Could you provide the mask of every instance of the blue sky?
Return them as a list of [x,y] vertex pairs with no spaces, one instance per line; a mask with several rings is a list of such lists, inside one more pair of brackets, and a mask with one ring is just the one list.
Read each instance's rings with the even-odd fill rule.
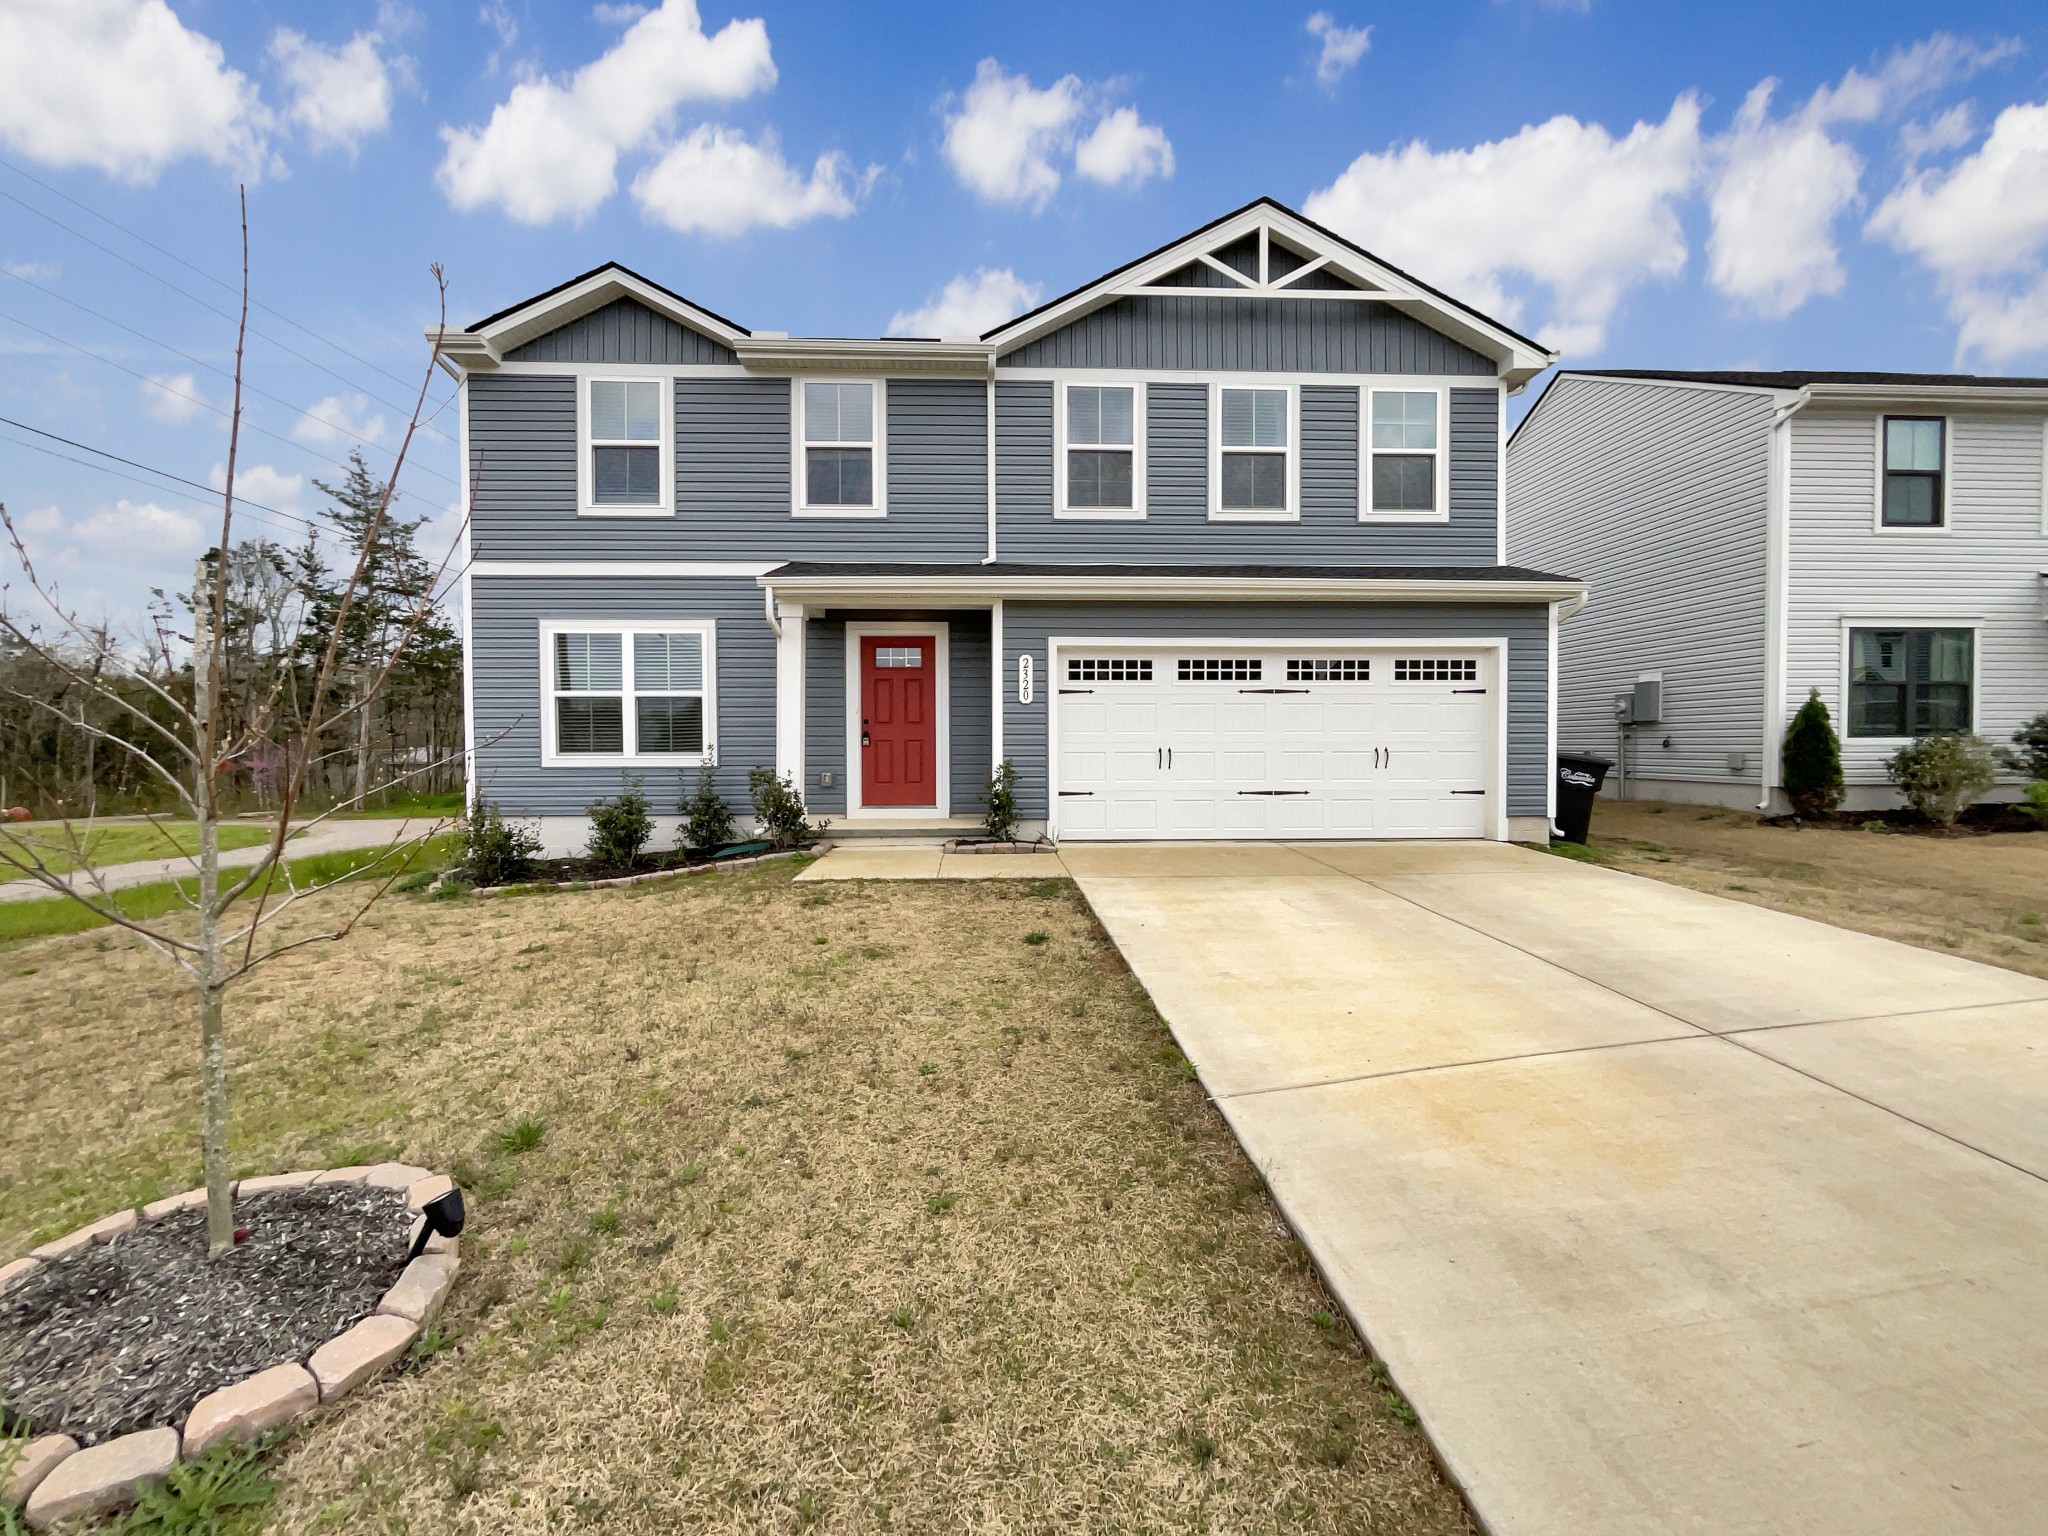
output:
[[[386,463],[422,362],[434,260],[447,266],[452,320],[464,323],[614,258],[749,326],[811,334],[962,333],[1073,286],[1265,192],[1589,364],[2048,371],[2048,15],[2039,4],[1686,4],[1487,0],[1395,7],[1336,0],[1300,5],[766,6],[463,4],[251,5],[199,0],[0,0],[0,418],[0,492],[41,568],[77,607],[131,623],[151,586],[180,582],[219,517],[203,493],[35,437],[35,427],[207,485],[222,464],[231,327],[205,304],[232,308],[236,181],[248,181],[256,312],[243,486],[294,537],[353,440]],[[451,435],[427,437],[403,484],[445,534],[457,467]]]

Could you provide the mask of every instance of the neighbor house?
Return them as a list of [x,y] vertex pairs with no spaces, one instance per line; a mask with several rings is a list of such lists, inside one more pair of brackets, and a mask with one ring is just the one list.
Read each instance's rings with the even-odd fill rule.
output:
[[1610,779],[1645,797],[1783,810],[1779,748],[1792,712],[1817,691],[1839,731],[1850,808],[1896,804],[1883,765],[1901,746],[1926,733],[1971,731],[1999,743],[2048,706],[2048,379],[1870,373],[1561,371],[1519,425],[1508,446],[1509,549],[1515,559],[1570,569],[1591,581],[1600,601],[1561,636],[1558,710],[1561,745],[1620,760]]
[[993,766],[1011,760],[1025,823],[1059,838],[1546,837],[1551,811],[1551,696],[1557,624],[1585,598],[1580,582],[1502,563],[1504,400],[1554,360],[1545,348],[1264,199],[977,338],[848,340],[749,330],[616,264],[587,273],[446,338],[445,361],[460,377],[468,524],[466,679],[471,786],[567,850],[583,839],[585,807],[637,775],[664,809],[711,763],[722,795],[744,808],[749,768],[774,768],[844,827],[946,828],[978,816]]

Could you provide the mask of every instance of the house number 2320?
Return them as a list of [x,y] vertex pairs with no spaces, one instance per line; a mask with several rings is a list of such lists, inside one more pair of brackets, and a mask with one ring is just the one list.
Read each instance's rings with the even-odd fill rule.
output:
[[1034,698],[1034,657],[1028,653],[1019,656],[1017,678],[1018,698],[1019,704],[1030,705]]

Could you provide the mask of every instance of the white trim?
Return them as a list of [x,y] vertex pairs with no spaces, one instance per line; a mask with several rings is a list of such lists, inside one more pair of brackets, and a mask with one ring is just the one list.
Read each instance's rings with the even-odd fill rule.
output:
[[[1507,547],[1507,478],[1506,449],[1508,430],[1505,417],[1508,392],[1503,383],[1498,387],[1496,406],[1496,463],[1495,486],[1496,512],[1496,564],[1508,564]],[[1445,502],[1449,507],[1448,489],[1446,489]]]
[[997,425],[996,382],[992,371],[985,382],[986,400],[985,441],[985,486],[987,529],[987,552],[983,562],[993,564],[998,558],[997,461],[996,455]]
[[[879,519],[887,516],[887,380],[879,375],[825,376],[799,374],[791,376],[791,508],[794,518]],[[808,501],[805,454],[808,446],[863,446],[854,440],[837,439],[813,444],[807,440],[804,407],[804,387],[807,382],[868,385],[872,391],[872,440],[869,444],[872,467],[871,502],[865,506],[831,505],[812,506]]]
[[[1240,383],[1262,384],[1286,382],[1298,385],[1315,385],[1448,390],[1457,388],[1482,389],[1501,387],[1501,382],[1492,375],[1450,375],[1291,370],[1261,372],[1188,370],[1184,371],[1162,370],[1140,376],[1152,385],[1199,384],[1220,379],[1235,386]],[[1134,376],[1130,368],[1004,366],[996,374],[997,382],[1127,382]]]
[[1806,402],[1802,394],[1783,404],[1773,418],[1767,443],[1766,540],[1764,668],[1757,810],[1769,812],[1781,775],[1782,739],[1787,723],[1787,701],[1790,589],[1790,508],[1792,479],[1793,417]]
[[[1447,389],[1402,383],[1361,388],[1359,399],[1358,479],[1358,521],[1369,524],[1411,524],[1448,523],[1449,503],[1450,430]],[[1436,402],[1436,448],[1429,451],[1433,460],[1432,473],[1433,503],[1428,510],[1382,510],[1371,505],[1373,460],[1380,451],[1372,446],[1372,398],[1379,393],[1432,394]],[[1413,455],[1417,450],[1384,450],[1390,454]]]
[[[538,619],[541,720],[541,765],[548,768],[632,767],[694,767],[717,762],[717,667],[716,620],[651,617],[629,619],[552,617]],[[632,640],[634,633],[698,633],[703,639],[703,750],[692,753],[636,753]],[[558,633],[615,633],[625,637],[621,644],[623,740],[627,749],[624,753],[560,753],[556,746],[556,717],[551,642]]]
[[1005,678],[1004,601],[998,597],[991,605],[992,704],[991,711],[991,759],[992,771],[1000,766],[1004,759],[1005,735],[1004,731],[1006,707]]
[[1561,603],[1548,604],[1548,646],[1545,773],[1546,783],[1545,816],[1551,827],[1555,829],[1557,813],[1557,765],[1559,730],[1558,709],[1560,671],[1558,649],[1558,637]]
[[[1058,382],[1054,386],[1054,494],[1053,515],[1056,520],[1083,521],[1143,521],[1146,516],[1147,491],[1146,480],[1147,382],[1143,378],[1102,376]],[[1132,391],[1133,439],[1131,447],[1133,477],[1133,505],[1128,508],[1072,508],[1068,502],[1068,449],[1074,446],[1067,443],[1068,391],[1073,388],[1128,388]],[[1118,445],[1106,445],[1113,452]]]
[[[1046,770],[1047,837],[1059,842],[1058,737],[1059,657],[1063,650],[1116,648],[1176,650],[1282,650],[1292,648],[1357,651],[1398,650],[1492,652],[1489,688],[1497,695],[1492,719],[1487,793],[1490,798],[1490,840],[1507,841],[1509,641],[1505,636],[1465,638],[1430,637],[1290,636],[1237,637],[1225,636],[1054,636],[1047,639]],[[1287,841],[1276,836],[1252,841]]]
[[[1954,423],[1950,415],[1940,411],[1880,410],[1873,417],[1874,439],[1874,466],[1872,531],[1880,537],[1920,538],[1951,535],[1953,531]],[[1932,525],[1886,524],[1883,517],[1885,474],[1885,424],[1889,419],[1938,420],[1942,423],[1942,465],[1939,484],[1940,521]]]
[[1850,702],[1851,631],[1862,629],[1892,629],[1905,630],[1968,629],[1973,633],[1968,732],[1975,733],[1982,718],[1983,631],[1987,621],[1980,617],[1953,617],[1923,614],[1909,617],[1842,617],[1838,620],[1840,636],[1837,682],[1840,726],[1839,737],[1845,748],[1852,742],[1900,747],[1925,738],[1914,736],[1885,736],[1857,735],[1851,733]]
[[478,351],[495,360],[536,338],[602,308],[620,297],[630,297],[652,310],[730,347],[747,333],[610,263],[570,286],[533,299],[485,324],[450,334],[450,341],[461,338],[465,354]]
[[[2041,431],[2041,530],[2044,536],[2048,536],[2048,416],[2044,416]],[[2048,580],[2048,572],[2044,572],[2044,580]],[[2048,612],[2044,612],[2044,617],[2048,617]]]
[[464,715],[464,738],[463,745],[465,813],[473,813],[479,796],[476,741],[474,607],[472,580],[477,563],[471,558],[473,545],[468,380],[458,376],[458,437],[460,468],[461,531],[463,564],[461,578],[463,670],[462,675],[462,695]]
[[468,574],[483,577],[684,577],[756,579],[780,567],[782,561],[531,561],[482,559],[471,562]]
[[[845,625],[844,660],[846,679],[845,697],[847,816],[922,820],[950,816],[950,625],[948,621],[904,621],[900,622],[850,622]],[[936,806],[874,807],[862,805],[861,746],[860,739],[862,638],[894,635],[934,638],[935,781]]]
[[781,603],[769,596],[778,618],[775,686],[776,772],[786,776],[807,797],[805,740],[806,690],[807,610],[803,603]]
[[1569,580],[1463,580],[1432,578],[1235,577],[1185,573],[1137,576],[890,575],[860,574],[778,577],[773,569],[756,579],[766,588],[825,605],[877,607],[896,604],[981,606],[994,598],[1007,596],[1029,601],[1113,599],[1215,601],[1238,599],[1266,601],[1419,602],[1534,604],[1565,600],[1584,606],[1587,584]]
[[893,373],[916,372],[985,375],[993,363],[994,347],[977,339],[927,339],[797,338],[763,332],[735,340],[732,345],[747,372],[821,375],[838,372],[869,373],[879,370]]
[[[1208,520],[1215,522],[1293,523],[1301,520],[1301,441],[1300,412],[1301,385],[1294,375],[1227,374],[1207,376],[1208,450]],[[1286,506],[1281,511],[1222,508],[1221,462],[1223,457],[1221,392],[1227,388],[1285,392],[1288,441],[1284,447]],[[1231,452],[1273,453],[1271,449],[1231,448]]]
[[[646,373],[628,375],[613,371],[594,371],[576,379],[577,504],[580,516],[591,518],[639,518],[674,516],[675,484],[674,448],[675,406],[673,386],[667,376]],[[595,443],[591,434],[590,403],[593,384],[599,382],[654,383],[659,390],[658,419],[658,500],[653,503],[620,505],[595,503],[593,477]],[[606,445],[646,447],[646,443],[606,439]]]
[[749,377],[748,371],[734,364],[669,364],[622,362],[617,363],[506,361],[490,371],[500,376],[530,376],[591,378],[732,379]]

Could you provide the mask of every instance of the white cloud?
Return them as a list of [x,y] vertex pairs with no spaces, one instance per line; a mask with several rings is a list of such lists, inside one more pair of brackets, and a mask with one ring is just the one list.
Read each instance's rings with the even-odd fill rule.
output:
[[362,139],[389,126],[393,93],[392,66],[379,50],[384,40],[378,32],[364,32],[333,48],[312,42],[293,29],[283,28],[274,33],[268,50],[293,98],[286,115],[302,127],[315,147],[339,147],[353,152]]
[[619,154],[647,147],[670,126],[678,108],[688,100],[738,100],[770,87],[777,78],[765,25],[760,19],[734,20],[714,35],[706,36],[694,0],[667,0],[659,9],[637,18],[611,49],[564,80],[541,77],[522,79],[482,128],[441,128],[446,151],[436,179],[451,203],[463,212],[494,204],[517,222],[541,225],[564,216],[581,221],[616,190]]
[[194,155],[251,176],[263,167],[270,117],[253,82],[226,64],[222,48],[215,40],[186,28],[163,0],[48,0],[0,7],[0,140],[23,156],[56,167],[87,166],[132,183],[150,183],[168,165]]
[[627,3],[600,3],[592,6],[592,18],[602,24],[621,27],[631,23],[646,13],[647,7],[641,4]]
[[1639,123],[1623,138],[1563,114],[1504,139],[1461,149],[1434,151],[1421,141],[1358,157],[1331,185],[1309,195],[1305,213],[1438,286],[1515,323],[1524,305],[1509,283],[1517,279],[1548,289],[1551,304],[1536,333],[1547,345],[1574,352],[1593,352],[1603,344],[1608,323],[1629,289],[1651,278],[1673,278],[1683,271],[1689,252],[1675,206],[1696,183],[1700,153],[1700,104],[1690,92],[1677,98],[1662,124]]
[[1899,131],[1900,151],[1910,166],[1931,155],[1949,152],[1964,147],[1976,134],[1974,109],[1970,102],[1961,102],[1927,120],[1905,123]]
[[386,425],[384,415],[372,409],[367,395],[357,392],[326,396],[309,408],[293,426],[291,434],[298,441],[323,446],[380,442]]
[[[284,473],[267,464],[251,462],[238,462],[236,476],[236,498],[238,502],[244,499],[283,511],[296,512],[305,481],[301,475]],[[209,472],[208,483],[217,491],[225,491],[225,466],[217,462]]]
[[44,283],[55,281],[61,274],[61,269],[57,264],[37,261],[8,259],[0,262],[0,271],[25,280]]
[[1075,151],[1075,169],[1081,176],[1105,185],[1135,188],[1151,177],[1170,178],[1174,170],[1173,148],[1161,127],[1142,122],[1135,107],[1123,107],[1106,113]]
[[1863,162],[1853,149],[1829,135],[1812,110],[1775,122],[1768,117],[1775,81],[1766,80],[1750,91],[1729,133],[1715,140],[1713,152],[1718,164],[1709,189],[1708,282],[1717,290],[1765,318],[1782,318],[1814,296],[1838,293],[1847,281],[1833,234],[1837,218],[1857,198]]
[[982,269],[971,276],[956,276],[918,309],[899,312],[890,319],[887,335],[954,338],[979,336],[1005,321],[1038,305],[1043,285],[1018,278],[1011,269]]
[[101,506],[81,517],[68,517],[55,505],[34,509],[20,523],[22,532],[46,544],[58,564],[78,565],[80,553],[90,554],[92,564],[132,568],[146,566],[167,557],[194,554],[205,536],[201,521],[188,511],[168,508],[152,501],[134,502],[122,498],[109,507]]
[[1321,48],[1316,67],[1317,83],[1330,90],[1356,65],[1369,49],[1371,26],[1350,28],[1339,25],[1329,11],[1318,11],[1310,16],[1305,24],[1307,32],[1321,41]]
[[1958,328],[1958,358],[1977,355],[1998,363],[2048,347],[2048,132],[2048,101],[2014,105],[2001,112],[1981,147],[1942,170],[1912,170],[1879,206],[1866,225],[1866,233],[1916,257],[1936,275]]
[[175,374],[152,374],[138,385],[146,414],[159,421],[171,424],[183,424],[206,409],[206,402],[193,374],[186,372]]
[[645,217],[680,232],[732,236],[756,226],[788,228],[817,217],[845,218],[855,210],[857,195],[873,183],[874,169],[856,181],[846,156],[834,152],[819,156],[807,177],[785,160],[771,134],[752,144],[741,131],[704,124],[636,175],[630,191]]
[[2020,43],[2009,38],[1984,45],[1945,33],[1937,33],[1917,43],[1894,50],[1872,75],[1851,67],[1838,85],[1817,90],[1807,108],[1814,120],[1836,122],[1868,122],[1897,111],[1910,102],[1961,81],[2020,52]]

